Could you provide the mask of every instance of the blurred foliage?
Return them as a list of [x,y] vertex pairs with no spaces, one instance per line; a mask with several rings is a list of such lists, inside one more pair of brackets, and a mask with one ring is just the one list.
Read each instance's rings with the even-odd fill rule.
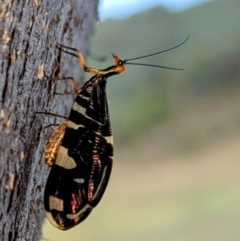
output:
[[207,3],[180,13],[170,13],[160,7],[138,14],[123,20],[108,20],[102,23],[92,40],[91,51],[94,55],[108,57],[106,62],[102,63],[89,61],[92,65],[104,67],[112,65],[111,52],[125,59],[152,53],[172,47],[180,43],[190,34],[191,36],[187,43],[177,49],[167,53],[140,61],[144,63],[156,64],[185,69],[184,71],[174,71],[136,66],[127,66],[126,72],[117,77],[112,78],[108,80],[108,96],[114,135],[117,139],[126,141],[143,133],[153,126],[172,117],[177,104],[185,98],[191,92],[191,99],[186,102],[191,103],[193,98],[199,98],[196,94],[213,96],[218,92],[239,85],[240,70],[239,66],[240,54],[239,44],[240,40],[239,16],[240,0],[219,0]]

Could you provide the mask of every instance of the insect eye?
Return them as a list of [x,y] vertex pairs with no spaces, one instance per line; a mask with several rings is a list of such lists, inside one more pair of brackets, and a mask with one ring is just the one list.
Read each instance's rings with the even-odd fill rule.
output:
[[118,63],[119,66],[122,66],[124,64],[122,60],[119,60]]

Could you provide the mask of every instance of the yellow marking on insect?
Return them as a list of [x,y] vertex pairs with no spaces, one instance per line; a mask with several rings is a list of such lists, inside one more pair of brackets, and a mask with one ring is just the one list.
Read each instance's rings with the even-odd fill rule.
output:
[[66,169],[72,169],[76,167],[77,165],[73,158],[69,156],[68,155],[68,149],[64,148],[66,147],[60,146],[58,150],[57,157],[55,164]]
[[93,196],[93,201],[97,195],[98,195],[99,191],[102,186],[102,184],[106,174],[107,167],[105,167],[103,171],[102,177],[100,182],[97,188],[97,190],[96,190],[94,195]]
[[89,100],[89,97],[79,94],[79,97],[83,98],[81,99]]
[[80,124],[80,125],[77,124],[69,120],[68,121],[68,128],[71,128],[76,130],[80,127],[86,128],[84,126]]
[[59,199],[53,196],[49,196],[49,204],[50,210],[53,210],[54,209],[58,211],[64,211],[63,202],[63,200],[61,199]]
[[65,216],[69,219],[79,219],[77,220],[81,219],[81,214],[84,214],[85,213],[87,209],[92,209],[92,207],[88,204],[86,204],[80,211],[74,214],[68,214]]
[[76,178],[72,180],[74,180],[74,181],[80,184],[82,184],[86,181],[82,178]]
[[107,143],[114,145],[113,136],[106,136],[104,137]]
[[73,110],[83,114],[86,112],[86,108],[84,108],[76,102],[75,101],[72,107]]

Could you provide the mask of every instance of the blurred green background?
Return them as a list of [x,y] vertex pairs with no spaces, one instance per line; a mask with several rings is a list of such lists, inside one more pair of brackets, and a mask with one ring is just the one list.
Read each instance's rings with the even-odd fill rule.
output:
[[126,241],[230,241],[238,241],[240,236],[240,94],[240,0],[215,0],[178,13],[170,12],[163,8],[157,7],[122,20],[106,20],[97,26],[91,45],[91,56],[107,57],[106,62],[88,61],[90,65],[102,68],[112,65],[111,52],[124,59],[136,57],[170,48],[180,43],[190,34],[191,36],[187,43],[175,50],[149,59],[144,59],[144,63],[156,64],[179,68],[185,68],[183,72],[135,66],[127,66],[126,72],[108,80],[108,99],[115,142],[115,157],[112,175],[104,197],[98,206],[84,222],[73,229],[65,232],[60,231],[53,227],[46,221],[43,230],[43,240]]

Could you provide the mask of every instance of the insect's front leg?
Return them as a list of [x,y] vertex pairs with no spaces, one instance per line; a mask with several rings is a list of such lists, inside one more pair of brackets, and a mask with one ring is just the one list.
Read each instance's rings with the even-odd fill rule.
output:
[[[95,75],[101,75],[105,74],[105,72],[101,70],[91,67],[89,67],[87,66],[86,61],[84,55],[80,51],[75,48],[73,48],[57,43],[57,48],[58,48],[62,51],[77,58],[81,67],[82,67],[85,72]],[[74,52],[71,52],[72,51]]]

